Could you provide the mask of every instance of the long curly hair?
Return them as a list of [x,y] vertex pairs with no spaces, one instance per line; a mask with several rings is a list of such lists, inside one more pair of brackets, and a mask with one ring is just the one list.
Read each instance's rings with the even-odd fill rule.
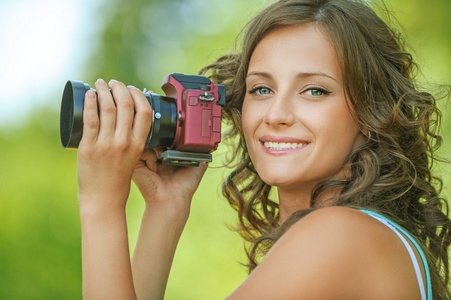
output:
[[[216,83],[226,85],[227,101],[223,116],[231,125],[226,137],[234,142],[234,154],[236,166],[223,185],[223,193],[239,216],[239,232],[251,246],[247,249],[249,273],[255,268],[261,258],[285,231],[300,218],[323,205],[334,205],[370,209],[383,214],[403,227],[419,241],[425,251],[430,268],[434,299],[450,299],[448,249],[451,242],[451,222],[449,218],[447,201],[440,197],[442,181],[431,173],[432,166],[438,159],[435,154],[442,140],[439,134],[441,116],[436,104],[436,99],[449,97],[449,87],[436,85],[434,93],[423,91],[415,80],[417,68],[406,48],[401,34],[380,17],[362,0],[281,0],[269,6],[254,17],[247,25],[243,34],[241,50],[224,56],[201,70],[201,74],[207,74]],[[331,178],[317,185],[311,196],[310,208],[298,211],[280,225],[278,203],[271,197],[271,187],[262,181],[253,165],[248,153],[241,124],[241,111],[246,89],[245,81],[252,52],[265,33],[277,26],[313,23],[327,33],[337,52],[344,80],[344,88],[349,99],[349,104],[362,128],[368,129],[371,135],[363,144],[350,153],[347,162],[351,170],[349,178]],[[317,203],[318,196],[328,189],[341,189],[340,195],[330,203]],[[388,13],[386,6],[382,4],[382,11]]]

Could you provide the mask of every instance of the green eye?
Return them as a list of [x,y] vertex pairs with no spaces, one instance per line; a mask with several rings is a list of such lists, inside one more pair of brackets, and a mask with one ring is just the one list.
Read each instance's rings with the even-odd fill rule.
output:
[[270,90],[267,88],[261,87],[263,88],[259,88],[259,94],[265,95],[270,94]]
[[312,95],[315,96],[319,96],[323,95],[323,92],[319,90],[315,89],[312,89],[311,92]]
[[249,91],[247,92],[250,94],[254,94],[254,93],[258,95],[267,95],[271,94],[271,89],[266,87],[258,86],[253,88]]
[[308,94],[315,97],[318,97],[331,94],[332,92],[329,91],[325,89],[317,87],[313,87],[306,90],[307,95]]

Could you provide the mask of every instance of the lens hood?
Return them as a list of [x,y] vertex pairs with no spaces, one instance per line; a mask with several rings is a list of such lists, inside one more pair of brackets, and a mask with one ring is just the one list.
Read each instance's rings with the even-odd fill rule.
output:
[[85,93],[90,89],[89,85],[80,81],[74,81],[68,80],[64,89],[61,105],[60,122],[60,135],[62,146],[65,148],[78,148],[83,132],[83,112]]

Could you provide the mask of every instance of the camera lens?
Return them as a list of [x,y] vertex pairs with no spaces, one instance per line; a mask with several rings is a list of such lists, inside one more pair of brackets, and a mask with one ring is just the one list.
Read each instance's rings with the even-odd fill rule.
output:
[[60,118],[60,134],[61,142],[64,148],[78,148],[78,146],[82,136],[83,126],[83,110],[85,93],[91,88],[86,84],[80,81],[68,81],[65,86],[62,99]]
[[[63,148],[78,148],[83,132],[83,113],[85,93],[90,89],[89,85],[80,81],[68,81],[65,86],[63,93],[61,106],[60,119],[60,136]],[[177,111],[175,99],[156,94],[144,93],[149,102],[153,110],[153,116],[151,129],[146,142],[146,148],[150,148],[159,146],[168,147],[172,146],[176,132],[177,120]]]
[[165,97],[157,94],[149,94],[145,94],[149,101],[153,110],[153,118],[150,133],[146,143],[146,148],[151,148],[159,146],[167,147],[171,147],[174,141],[176,131],[177,121],[177,111],[176,106],[175,99],[169,97]]

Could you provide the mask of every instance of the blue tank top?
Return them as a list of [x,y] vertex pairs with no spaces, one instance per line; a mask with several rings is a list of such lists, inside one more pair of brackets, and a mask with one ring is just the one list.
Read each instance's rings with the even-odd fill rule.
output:
[[[384,224],[396,233],[403,243],[408,251],[414,267],[421,295],[421,300],[432,300],[432,293],[431,280],[428,266],[426,258],[421,248],[414,238],[405,230],[397,224],[384,216],[369,210],[359,210],[369,215]],[[408,242],[407,243],[406,237],[413,244],[420,256],[423,266],[425,274],[426,286],[426,291],[425,291],[423,278],[420,267],[414,252],[412,248]]]

